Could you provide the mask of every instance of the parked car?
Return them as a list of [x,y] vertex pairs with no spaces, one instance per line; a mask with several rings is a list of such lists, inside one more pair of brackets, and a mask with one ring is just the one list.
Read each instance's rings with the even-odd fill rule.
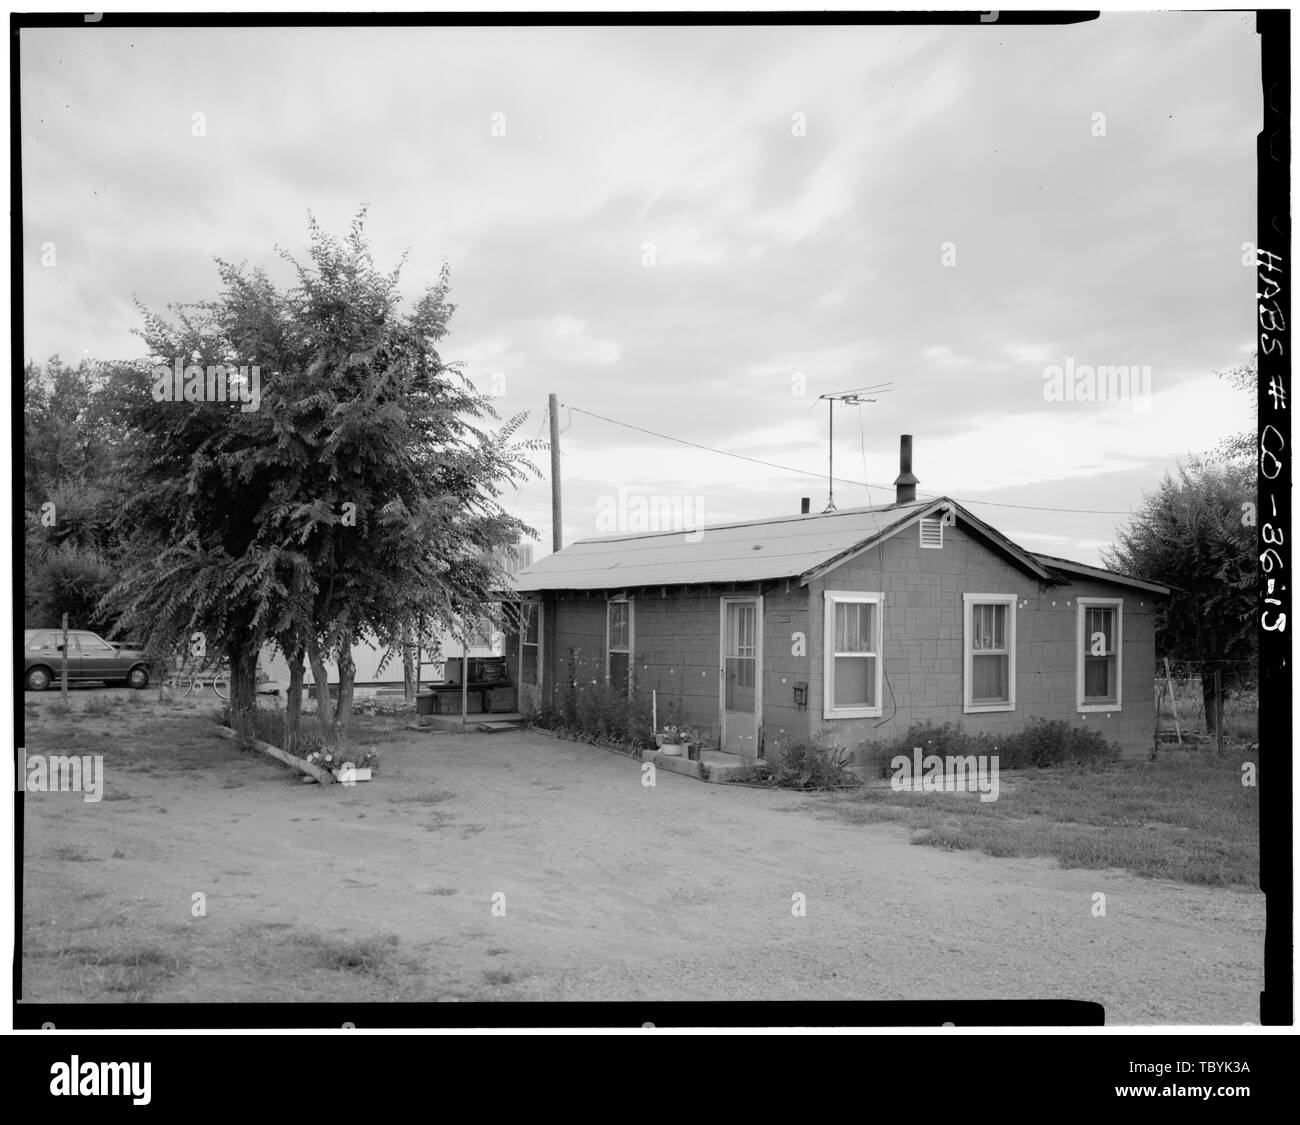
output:
[[[68,683],[95,681],[109,683],[124,683],[137,690],[145,688],[150,680],[150,663],[139,648],[108,642],[94,633],[83,630],[68,630]],[[26,630],[24,636],[24,653],[25,683],[27,690],[44,691],[62,676],[62,629]]]

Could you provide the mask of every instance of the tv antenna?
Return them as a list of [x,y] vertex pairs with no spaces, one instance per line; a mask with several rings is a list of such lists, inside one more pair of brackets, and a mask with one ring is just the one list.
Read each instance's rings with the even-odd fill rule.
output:
[[869,396],[881,393],[887,393],[892,390],[892,383],[884,383],[878,385],[850,390],[819,395],[818,400],[826,400],[828,404],[829,442],[828,473],[828,503],[822,514],[827,514],[836,511],[833,496],[833,407],[837,401],[849,406],[859,406],[877,402],[875,398]]

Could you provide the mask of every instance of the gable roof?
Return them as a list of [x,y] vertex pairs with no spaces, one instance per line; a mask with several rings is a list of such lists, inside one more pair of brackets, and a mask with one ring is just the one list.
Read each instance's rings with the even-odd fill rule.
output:
[[1053,556],[1035,553],[1033,557],[1051,570],[1061,572],[1062,576],[1074,575],[1122,585],[1127,585],[1161,595],[1169,595],[1171,591],[1169,587],[1092,566]]
[[807,583],[949,504],[966,529],[1017,566],[1048,583],[1059,579],[1027,552],[944,496],[934,499],[720,525],[688,531],[629,534],[581,540],[522,571],[518,577],[518,591],[565,590],[607,590],[639,587],[763,581],[796,577]]

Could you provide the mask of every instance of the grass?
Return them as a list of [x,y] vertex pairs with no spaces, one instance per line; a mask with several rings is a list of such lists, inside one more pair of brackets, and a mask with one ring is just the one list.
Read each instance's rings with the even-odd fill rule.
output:
[[106,1000],[137,1002],[148,1000],[162,984],[184,972],[187,966],[185,959],[154,944],[127,943],[116,947],[100,948],[83,945],[68,945],[24,954],[45,961],[44,967],[65,976],[75,975],[86,992],[107,994]]
[[305,946],[322,967],[332,970],[344,971],[366,975],[378,975],[391,968],[399,938],[395,935],[378,938],[344,941],[313,935],[305,940]]
[[911,843],[953,850],[978,850],[993,856],[1047,856],[1067,867],[1121,868],[1142,876],[1166,878],[1198,885],[1258,887],[1258,788],[1242,786],[1242,762],[1259,760],[1257,751],[1240,749],[1219,761],[1202,753],[1163,753],[1158,761],[1027,772],[1002,780],[999,799],[982,803],[975,794],[919,793],[870,789],[828,799],[826,804],[836,815],[855,823],[898,823],[914,831]]

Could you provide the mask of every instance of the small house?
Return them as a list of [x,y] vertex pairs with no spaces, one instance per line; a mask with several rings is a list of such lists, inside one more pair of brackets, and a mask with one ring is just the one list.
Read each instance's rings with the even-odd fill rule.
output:
[[904,436],[895,498],[885,505],[797,515],[681,531],[588,538],[540,560],[517,576],[526,629],[512,637],[510,660],[517,661],[522,711],[556,708],[569,681],[657,695],[661,717],[670,706],[712,746],[751,759],[761,756],[765,740],[803,738],[829,731],[837,744],[859,750],[898,739],[915,722],[953,723],[998,737],[1042,717],[1097,730],[1131,759],[1148,755],[1154,743],[1155,612],[1167,588],[1106,570],[1026,550],[949,498],[917,500],[909,436]]

